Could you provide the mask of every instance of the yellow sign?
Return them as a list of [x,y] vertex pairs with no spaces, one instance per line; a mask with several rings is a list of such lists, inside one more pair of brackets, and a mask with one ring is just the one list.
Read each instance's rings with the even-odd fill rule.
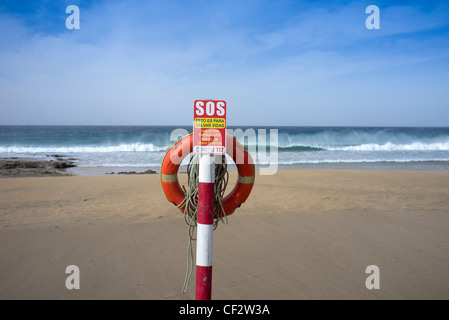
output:
[[222,118],[195,118],[194,124],[195,128],[207,128],[224,129],[226,126],[226,120]]

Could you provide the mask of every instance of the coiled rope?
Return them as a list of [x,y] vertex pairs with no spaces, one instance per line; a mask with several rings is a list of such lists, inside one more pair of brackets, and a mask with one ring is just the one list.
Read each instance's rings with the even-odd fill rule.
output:
[[[189,237],[187,253],[187,262],[186,275],[183,290],[183,294],[185,294],[193,271],[193,252],[192,241],[195,241],[194,232],[197,225],[198,207],[198,188],[199,166],[199,161],[202,154],[194,154],[190,159],[187,167],[188,181],[188,189],[183,188],[185,195],[185,220],[188,226],[188,233]],[[222,201],[229,179],[229,174],[227,170],[226,155],[215,155],[215,177],[214,200],[214,214],[213,231],[217,228],[219,222],[226,224],[228,223],[227,217],[223,207]]]

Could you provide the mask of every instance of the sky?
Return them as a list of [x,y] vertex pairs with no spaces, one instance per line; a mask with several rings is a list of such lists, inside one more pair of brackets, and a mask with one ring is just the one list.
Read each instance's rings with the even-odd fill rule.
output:
[[[208,0],[136,1],[96,0],[86,1],[66,0],[44,1],[0,0],[0,125],[190,125],[193,119],[193,101],[199,99],[214,99],[227,101],[227,125],[242,126],[449,126],[449,1],[370,1]],[[77,5],[80,15],[80,29],[67,29],[66,22],[73,12],[65,13],[68,5]],[[371,12],[365,13],[369,4],[379,7],[379,29],[367,29],[366,20],[371,21]]]

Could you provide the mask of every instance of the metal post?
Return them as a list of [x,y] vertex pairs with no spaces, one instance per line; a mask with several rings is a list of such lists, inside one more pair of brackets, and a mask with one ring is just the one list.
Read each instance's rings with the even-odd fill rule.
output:
[[215,159],[213,154],[203,154],[200,159],[199,166],[198,202],[198,214],[197,237],[196,268],[196,300],[211,300],[212,278],[212,258],[213,236],[213,222],[214,200],[215,168]]

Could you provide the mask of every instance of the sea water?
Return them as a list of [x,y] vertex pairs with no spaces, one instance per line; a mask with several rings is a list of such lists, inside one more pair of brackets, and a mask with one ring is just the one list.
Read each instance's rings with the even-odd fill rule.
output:
[[[449,128],[401,127],[229,127],[233,131],[240,128],[243,133],[255,132],[257,139],[240,138],[241,142],[252,151],[252,156],[258,167],[274,165],[281,169],[290,168],[336,168],[449,170]],[[158,171],[166,151],[174,144],[172,133],[176,130],[192,133],[192,126],[4,126],[0,126],[0,158],[15,158],[31,160],[50,160],[58,157],[74,159],[78,172],[104,172],[133,168],[143,171],[149,168]],[[266,163],[267,157],[260,157],[258,145],[266,142],[266,153],[276,152],[276,157],[268,157],[272,163]],[[270,140],[270,136],[277,132],[277,141]],[[266,141],[260,141],[262,136],[262,132],[266,132]],[[257,146],[251,145],[256,140]]]

